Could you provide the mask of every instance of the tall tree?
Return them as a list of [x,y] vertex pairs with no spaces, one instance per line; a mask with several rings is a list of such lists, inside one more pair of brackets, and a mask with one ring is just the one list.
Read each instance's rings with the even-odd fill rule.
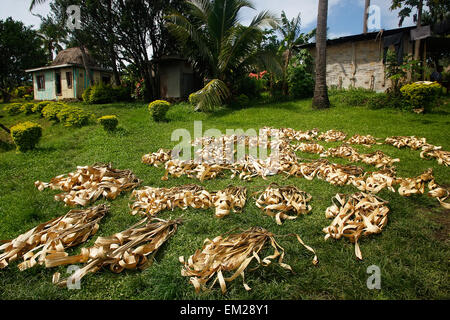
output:
[[44,46],[47,51],[48,61],[52,61],[54,56],[55,51],[57,52],[62,50],[62,44],[67,35],[63,26],[57,24],[52,16],[48,16],[46,17],[41,17],[41,23],[38,32],[39,37],[41,37]]
[[316,53],[315,60],[316,64],[315,71],[315,84],[314,95],[312,103],[313,108],[320,109],[329,108],[329,101],[326,80],[326,50],[327,26],[328,0],[319,0],[318,9],[317,27],[316,36]]
[[[176,12],[168,17],[168,28],[178,38],[198,70],[203,70],[203,77],[211,79],[217,79],[214,86],[210,85],[202,91],[202,97],[207,98],[206,94],[211,95],[225,91],[226,83],[231,81],[234,75],[249,72],[256,62],[261,57],[259,47],[263,38],[263,26],[269,26],[276,27],[276,19],[266,11],[261,12],[254,17],[248,26],[242,26],[239,13],[244,8],[255,9],[251,1],[241,0],[187,0],[186,4],[187,8],[183,13]],[[221,100],[217,97],[208,96],[208,100],[216,102]]]
[[26,26],[20,21],[15,21],[10,17],[5,20],[0,20],[0,90],[2,94],[4,102],[9,102],[13,89],[29,80],[31,76],[23,70],[41,66],[46,63],[46,55],[42,45],[42,41],[38,36],[36,31]]
[[364,12],[363,29],[363,33],[366,34],[368,30],[368,12],[370,5],[370,0],[365,0]]

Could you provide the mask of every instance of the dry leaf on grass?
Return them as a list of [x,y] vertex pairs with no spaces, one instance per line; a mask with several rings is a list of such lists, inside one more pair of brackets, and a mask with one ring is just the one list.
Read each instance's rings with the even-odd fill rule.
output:
[[60,201],[64,201],[66,205],[71,206],[79,205],[84,206],[95,201],[101,196],[110,199],[114,199],[122,192],[130,191],[138,186],[142,182],[129,170],[121,170],[112,168],[111,164],[95,164],[92,166],[77,166],[77,171],[55,177],[48,183],[36,181],[35,186],[41,191],[49,187],[53,189],[59,189],[66,192],[55,196],[55,200]]
[[426,159],[431,158],[435,158],[439,162],[437,163],[441,165],[450,166],[450,152],[448,151],[441,150],[437,149],[429,150],[431,149],[425,149],[420,153],[420,157]]
[[369,135],[362,135],[356,134],[347,140],[348,145],[349,144],[356,144],[363,145],[369,147],[374,144],[377,144],[377,142],[375,138],[373,136]]
[[[194,287],[197,293],[201,290],[205,290],[207,283],[213,279],[210,287],[211,289],[218,280],[223,294],[227,289],[226,282],[230,282],[240,276],[242,277],[245,290],[252,290],[245,282],[244,273],[254,259],[259,265],[268,266],[273,260],[278,258],[278,262],[280,266],[288,270],[292,271],[291,267],[283,262],[285,252],[275,239],[275,235],[264,229],[259,227],[254,227],[239,233],[231,234],[225,237],[219,236],[211,240],[206,238],[202,249],[197,251],[185,262],[184,257],[180,256],[180,262],[184,265],[181,271],[182,276],[190,277],[190,282]],[[272,245],[274,253],[262,259],[259,255],[260,251]],[[317,264],[318,262],[315,252],[312,248],[304,244],[299,235],[294,235],[304,247],[315,255],[313,259],[313,264]]]
[[166,221],[161,219],[155,218],[149,221],[145,218],[131,227],[110,237],[99,237],[91,248],[82,248],[81,254],[75,256],[65,257],[58,255],[50,255],[44,260],[48,268],[57,266],[84,262],[85,266],[77,270],[68,279],[60,280],[60,273],[55,273],[53,277],[53,283],[62,286],[66,286],[68,282],[71,283],[75,280],[81,280],[86,274],[97,272],[100,268],[108,266],[112,272],[119,273],[126,269],[144,269],[150,265],[153,261],[154,256],[158,250],[176,231],[178,225],[182,222],[179,219]]
[[376,172],[367,173],[361,177],[356,177],[352,179],[352,184],[361,191],[365,192],[369,192],[375,194],[386,188],[393,192],[396,192],[393,186],[399,183],[399,180],[396,178],[395,173],[392,169],[384,169]]
[[423,146],[428,145],[425,138],[420,138],[413,136],[394,136],[390,137],[385,138],[385,144],[389,144],[392,145],[397,148],[408,147],[414,150],[416,150],[423,147]]
[[357,150],[345,143],[335,148],[330,148],[324,152],[319,156],[324,157],[336,157],[348,159],[349,161],[354,162],[360,161],[360,156]]
[[0,256],[0,269],[5,268],[10,262],[23,257],[24,261],[18,266],[21,271],[32,267],[38,264],[42,264],[48,255],[68,256],[64,249],[75,246],[86,241],[89,237],[97,232],[100,220],[109,212],[109,207],[105,205],[100,205],[83,210],[71,210],[66,214],[57,218],[41,224],[12,240],[6,242],[0,246],[0,251],[4,251]]
[[321,145],[316,143],[300,143],[300,144],[292,146],[294,151],[301,151],[306,153],[319,154],[325,152],[325,148]]
[[167,162],[168,161],[172,159],[171,153],[172,151],[168,149],[163,149],[161,148],[156,152],[149,154],[144,155],[142,158],[142,163],[153,165],[156,167]]
[[345,140],[346,136],[346,134],[340,131],[334,130],[329,130],[326,132],[321,134],[318,138],[319,140],[323,140],[327,142],[332,142],[341,141]]
[[413,194],[424,194],[425,190],[426,183],[434,180],[433,172],[431,168],[430,168],[419,176],[414,178],[399,178],[400,186],[398,191],[401,196],[409,196]]
[[[281,225],[283,220],[291,220],[295,219],[302,214],[306,214],[311,211],[312,207],[308,204],[312,196],[294,186],[280,186],[274,183],[272,183],[263,191],[256,201],[256,206],[264,211],[268,215],[275,218],[277,224]],[[288,212],[292,212],[296,215],[289,215]]]
[[327,208],[325,214],[327,218],[333,218],[332,224],[322,230],[326,233],[325,240],[330,238],[339,239],[343,236],[355,244],[355,254],[358,259],[362,260],[362,254],[358,242],[361,237],[373,234],[380,233],[387,222],[387,216],[389,209],[386,205],[388,202],[373,195],[360,192],[350,195],[337,194],[333,199],[333,205]]
[[246,201],[247,189],[244,187],[238,187],[230,186],[222,190],[220,190],[213,194],[213,204],[216,209],[215,213],[216,217],[221,218],[229,214],[232,209],[234,213],[235,212],[240,212],[245,205]]

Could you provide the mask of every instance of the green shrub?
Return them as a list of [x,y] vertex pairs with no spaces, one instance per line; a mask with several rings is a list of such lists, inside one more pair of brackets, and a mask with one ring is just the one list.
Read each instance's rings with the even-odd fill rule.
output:
[[240,109],[245,108],[249,106],[250,100],[248,96],[244,94],[240,94],[239,96],[233,98],[231,102],[230,107],[234,108],[235,109]]
[[68,105],[64,105],[57,114],[58,120],[66,126],[75,126],[80,127],[89,124],[89,123],[93,116],[92,113],[88,112],[81,108]]
[[27,115],[31,114],[33,113],[32,108],[33,110],[34,104],[32,103],[26,103],[22,104],[21,108],[21,112],[26,114]]
[[170,103],[166,101],[162,100],[156,100],[152,102],[151,102],[148,107],[154,121],[157,122],[163,121],[167,121],[166,114],[169,109],[170,105]]
[[11,128],[11,135],[12,139],[17,146],[17,150],[22,152],[33,149],[38,142],[42,135],[42,127],[35,123],[27,121],[28,122],[21,123],[16,125]]
[[34,104],[33,109],[32,107],[32,112],[35,113],[41,113],[43,108],[49,104],[53,102],[51,101],[41,101],[41,102]]
[[365,106],[371,98],[378,94],[374,91],[369,89],[359,88],[351,88],[349,89],[334,89],[330,90],[331,96],[338,101],[343,104],[349,106]]
[[112,98],[113,102],[116,102],[127,101],[131,100],[131,93],[129,87],[119,86],[117,87],[112,87],[113,96]]
[[53,102],[44,107],[41,112],[43,117],[47,120],[52,121],[59,121],[57,115],[65,105],[61,103]]
[[103,126],[104,130],[109,131],[114,131],[116,128],[118,124],[118,119],[116,115],[107,115],[100,117],[98,120],[99,123]]
[[85,103],[90,103],[90,96],[92,88],[93,87],[89,87],[87,88],[86,88],[82,94],[82,98]]
[[264,84],[265,80],[260,79],[252,78],[247,75],[241,79],[237,82],[237,87],[232,91],[237,92],[238,95],[243,94],[247,95],[249,97],[254,98],[258,98],[262,95],[261,94],[264,89]]
[[21,106],[23,106],[19,103],[14,103],[6,105],[3,109],[5,111],[10,115],[16,115],[20,113],[21,113]]
[[295,67],[292,66],[288,68],[287,74],[287,78],[289,91],[289,95],[294,98],[308,98],[313,96],[315,82],[312,74],[308,73],[305,69],[303,65],[300,65]]
[[191,105],[195,106],[197,105],[199,101],[197,95],[197,93],[196,92],[189,94],[188,100]]
[[400,90],[403,96],[409,105],[411,109],[420,108],[424,108],[425,111],[429,111],[436,103],[439,97],[442,93],[442,87],[439,83],[435,82],[416,82],[402,86]]
[[114,89],[109,85],[105,85],[102,83],[92,86],[92,87],[89,98],[89,103],[92,104],[98,104],[109,103],[113,102],[114,94]]
[[18,86],[13,93],[13,95],[19,98],[25,98],[26,95],[30,95],[31,96],[33,92],[33,87],[31,86]]
[[378,94],[374,94],[372,97],[371,96],[367,102],[367,105],[369,109],[380,109],[385,108],[389,106],[388,101],[388,96],[384,93],[376,93]]

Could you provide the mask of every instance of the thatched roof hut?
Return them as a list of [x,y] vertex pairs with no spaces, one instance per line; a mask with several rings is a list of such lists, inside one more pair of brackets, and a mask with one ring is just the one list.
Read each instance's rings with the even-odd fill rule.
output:
[[[55,66],[67,64],[79,65],[83,65],[82,53],[80,48],[78,47],[72,47],[74,48],[69,48],[59,52],[56,57],[51,64],[51,66]],[[86,57],[88,66],[97,67],[98,67],[98,65],[93,58],[92,58],[87,49],[85,49]]]

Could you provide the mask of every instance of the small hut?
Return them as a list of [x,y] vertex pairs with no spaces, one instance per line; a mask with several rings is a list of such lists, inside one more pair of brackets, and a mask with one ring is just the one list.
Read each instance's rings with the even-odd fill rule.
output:
[[[59,52],[53,62],[48,66],[26,70],[26,72],[31,73],[33,78],[34,100],[50,100],[73,99],[81,99],[83,91],[91,85],[90,81],[84,66],[82,53],[80,47],[74,47]],[[85,49],[86,53],[85,58],[95,84],[101,83],[110,84],[112,77],[112,71],[101,67],[91,56]]]

